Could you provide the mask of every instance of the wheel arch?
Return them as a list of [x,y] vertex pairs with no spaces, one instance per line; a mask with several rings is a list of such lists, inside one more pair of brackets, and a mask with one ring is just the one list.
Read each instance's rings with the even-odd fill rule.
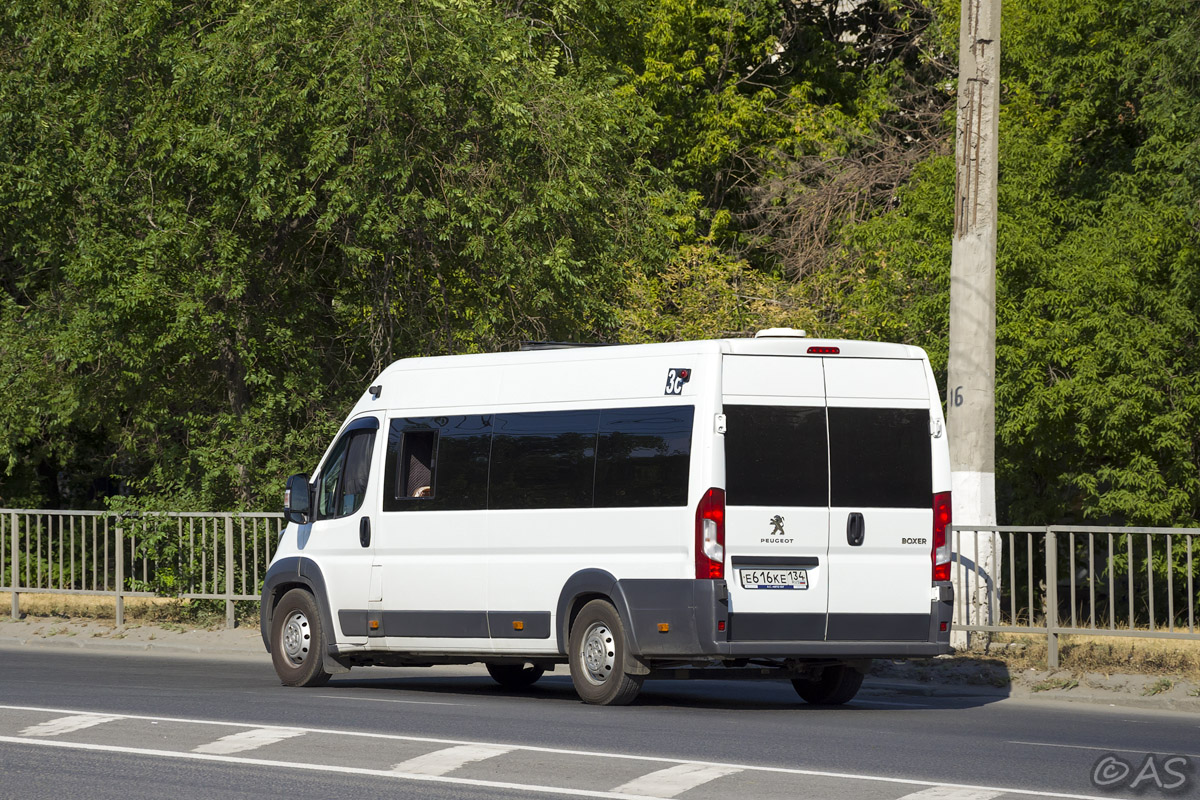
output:
[[311,559],[304,557],[288,557],[275,562],[268,570],[264,580],[260,601],[260,630],[266,650],[271,653],[271,631],[275,609],[283,596],[292,589],[301,588],[312,594],[318,608],[327,644],[327,652],[322,655],[327,663],[330,659],[330,651],[336,643],[336,634],[326,592],[324,577],[320,567]]
[[629,606],[623,590],[618,580],[604,569],[590,568],[575,572],[566,582],[561,590],[556,610],[556,643],[559,654],[566,656],[571,626],[580,610],[590,601],[599,599],[610,603],[615,608],[624,628],[627,651],[629,655],[640,656],[641,652],[633,629]]

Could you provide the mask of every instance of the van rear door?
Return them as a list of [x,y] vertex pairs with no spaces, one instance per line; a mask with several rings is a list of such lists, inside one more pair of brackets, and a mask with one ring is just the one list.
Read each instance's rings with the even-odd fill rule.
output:
[[931,541],[933,488],[929,390],[923,360],[910,359],[824,358],[824,373],[828,407],[830,463],[830,500],[828,570],[829,602],[828,641],[924,641],[930,636]]
[[825,386],[820,358],[726,355],[723,364],[723,412],[726,418],[725,449],[726,525],[726,579],[730,594],[730,639],[743,641],[824,640],[828,599],[829,522]]

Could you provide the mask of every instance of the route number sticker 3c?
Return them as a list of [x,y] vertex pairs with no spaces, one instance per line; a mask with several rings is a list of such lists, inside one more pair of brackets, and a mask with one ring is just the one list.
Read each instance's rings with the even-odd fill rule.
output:
[[690,368],[673,368],[668,370],[664,395],[681,395],[683,391],[683,386],[690,380],[691,372]]

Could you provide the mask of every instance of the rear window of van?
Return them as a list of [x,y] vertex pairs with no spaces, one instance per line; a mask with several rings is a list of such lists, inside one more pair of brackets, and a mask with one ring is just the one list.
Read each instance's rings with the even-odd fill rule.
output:
[[828,506],[828,467],[826,414],[824,407],[804,407],[725,405],[724,410],[726,417],[725,449],[726,453],[726,503],[730,505],[806,506]]
[[929,427],[929,412],[925,409],[832,408],[828,409],[830,443],[831,507],[932,508],[932,454]]
[[927,409],[858,408],[725,405],[726,501],[728,505],[785,506],[828,506],[858,508],[930,508],[931,494],[932,459]]

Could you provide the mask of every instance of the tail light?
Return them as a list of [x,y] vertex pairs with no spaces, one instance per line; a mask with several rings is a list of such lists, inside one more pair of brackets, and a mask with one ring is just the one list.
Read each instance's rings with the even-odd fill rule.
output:
[[697,507],[695,522],[695,562],[697,579],[722,579],[724,575],[725,507],[725,494],[723,489],[711,488],[705,492]]
[[949,581],[951,577],[949,533],[952,517],[950,492],[940,492],[933,495],[932,563],[932,578],[934,582]]

